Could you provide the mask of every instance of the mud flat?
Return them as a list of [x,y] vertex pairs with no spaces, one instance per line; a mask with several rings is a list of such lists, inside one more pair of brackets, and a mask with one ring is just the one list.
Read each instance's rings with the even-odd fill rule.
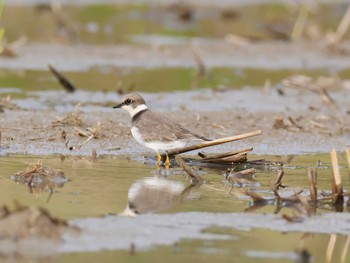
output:
[[[301,92],[287,89],[285,95],[280,95],[274,88],[266,92],[252,88],[247,88],[240,90],[228,90],[224,91],[202,90],[184,92],[162,93],[143,93],[150,108],[164,114],[198,133],[210,138],[218,138],[261,129],[264,133],[257,137],[216,147],[205,149],[206,152],[216,152],[250,147],[254,147],[254,154],[278,154],[282,155],[323,152],[329,152],[333,146],[342,151],[349,142],[348,138],[350,134],[349,111],[347,100],[349,91],[345,89],[332,91],[331,96],[336,104],[328,106],[321,100],[319,95],[312,92]],[[81,91],[71,94],[58,91],[48,92],[28,92],[28,98],[13,100],[14,104],[18,105],[19,109],[5,109],[0,115],[1,146],[0,150],[1,154],[9,154],[20,153],[45,155],[50,154],[61,154],[90,155],[94,148],[98,154],[130,154],[137,156],[147,153],[153,154],[146,148],[138,146],[129,132],[130,118],[126,112],[111,109],[113,105],[123,97],[115,93],[89,92]],[[77,103],[81,103],[78,114],[79,122],[68,123],[64,121],[67,116],[75,112],[75,107]],[[79,134],[79,130],[89,133],[86,128],[97,129],[94,138],[84,145],[78,146],[89,137]]]

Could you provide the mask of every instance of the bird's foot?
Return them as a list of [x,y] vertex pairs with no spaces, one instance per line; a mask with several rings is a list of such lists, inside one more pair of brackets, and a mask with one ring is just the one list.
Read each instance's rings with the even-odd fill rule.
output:
[[164,164],[166,169],[169,169],[170,167],[170,160],[168,155],[166,153],[166,159]]
[[162,157],[158,152],[157,154],[157,166],[160,166],[162,163]]
[[164,157],[165,156],[161,156],[158,152],[157,154],[157,165],[158,167],[162,165],[164,165],[166,169],[169,169],[170,167],[170,160],[168,155],[166,153],[165,157],[165,161],[163,163]]

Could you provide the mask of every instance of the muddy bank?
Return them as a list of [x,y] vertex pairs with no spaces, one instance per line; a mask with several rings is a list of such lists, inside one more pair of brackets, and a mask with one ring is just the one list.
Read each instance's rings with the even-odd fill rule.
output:
[[[1,253],[9,254],[13,251],[20,255],[36,256],[60,253],[85,252],[95,252],[103,250],[130,250],[132,245],[137,252],[157,246],[172,245],[183,239],[212,240],[239,240],[236,236],[228,234],[207,232],[204,230],[214,227],[224,228],[226,233],[232,228],[246,231],[255,228],[261,228],[270,230],[287,232],[328,233],[346,235],[350,234],[347,223],[350,218],[350,214],[340,213],[332,213],[324,214],[310,218],[300,223],[294,224],[289,223],[278,215],[223,213],[211,213],[191,212],[166,215],[149,214],[133,218],[117,217],[113,216],[97,219],[89,218],[71,221],[70,220],[69,224],[80,229],[81,233],[73,233],[67,232],[62,235],[62,240],[53,244],[51,242],[34,239],[29,240],[25,239],[16,242],[8,240],[2,242]],[[44,244],[45,249],[42,249]]]
[[[153,94],[149,93],[144,94],[150,108],[163,114],[175,120],[191,130],[210,138],[218,138],[261,129],[263,134],[257,137],[220,146],[205,149],[206,152],[216,152],[250,147],[254,147],[253,153],[260,154],[278,154],[282,155],[323,152],[329,152],[332,147],[341,150],[349,143],[350,127],[348,102],[349,90],[345,89],[332,91],[331,96],[334,101],[335,105],[326,105],[317,93],[292,90],[286,90],[285,95],[279,95],[278,91],[273,89],[267,92],[251,88],[240,90],[228,90],[224,91],[202,90],[183,92]],[[94,148],[98,154],[130,154],[137,156],[154,153],[144,147],[140,147],[132,137],[129,130],[130,118],[128,114],[121,110],[113,110],[112,106],[123,97],[115,93],[87,92],[82,91],[72,94],[57,91],[29,93],[28,99],[14,100],[12,101],[22,109],[6,110],[0,115],[1,146],[0,150],[1,154],[21,153],[42,155],[57,154],[90,155]],[[75,106],[81,102],[78,115],[78,121],[67,122],[66,117],[75,112]],[[96,129],[93,137],[88,143],[81,145],[91,134],[91,129]],[[82,135],[80,131],[87,132],[86,136]]]
[[[146,45],[136,46],[119,45],[115,46],[109,46],[71,45],[29,43],[18,49],[18,56],[14,58],[0,58],[0,68],[15,69],[47,70],[47,65],[51,64],[58,68],[68,71],[76,71],[87,70],[92,67],[141,67],[148,68],[171,67],[196,67],[195,59],[191,50],[191,43],[195,41],[199,46],[203,62],[207,68],[218,67],[252,68],[271,69],[330,69],[334,72],[350,67],[350,61],[347,56],[339,54],[330,54],[320,42],[299,42],[295,43],[281,42],[271,42],[257,43],[239,46],[228,43],[223,40],[183,39],[184,43],[178,45],[178,40],[171,38],[164,44],[166,37],[149,36],[146,40]],[[174,42],[174,46],[168,43]]]

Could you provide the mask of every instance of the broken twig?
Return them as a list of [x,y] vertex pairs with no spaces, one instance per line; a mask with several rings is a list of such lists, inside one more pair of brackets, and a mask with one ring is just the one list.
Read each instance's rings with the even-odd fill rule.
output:
[[56,77],[59,82],[64,88],[67,92],[72,93],[76,90],[76,89],[70,81],[61,73],[56,70],[53,66],[49,65],[48,64],[49,69],[54,76]]
[[310,195],[311,200],[315,202],[316,200],[317,202],[317,168],[313,169],[312,168],[308,168],[307,171],[309,185]]

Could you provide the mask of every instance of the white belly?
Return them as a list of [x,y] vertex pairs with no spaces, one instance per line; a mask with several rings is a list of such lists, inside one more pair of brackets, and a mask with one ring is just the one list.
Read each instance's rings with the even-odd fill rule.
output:
[[188,144],[188,141],[178,140],[177,141],[163,142],[158,141],[152,142],[144,142],[140,133],[139,132],[138,128],[134,127],[131,130],[131,132],[135,140],[139,143],[155,151],[160,153],[164,153],[167,151],[176,149],[184,147]]

